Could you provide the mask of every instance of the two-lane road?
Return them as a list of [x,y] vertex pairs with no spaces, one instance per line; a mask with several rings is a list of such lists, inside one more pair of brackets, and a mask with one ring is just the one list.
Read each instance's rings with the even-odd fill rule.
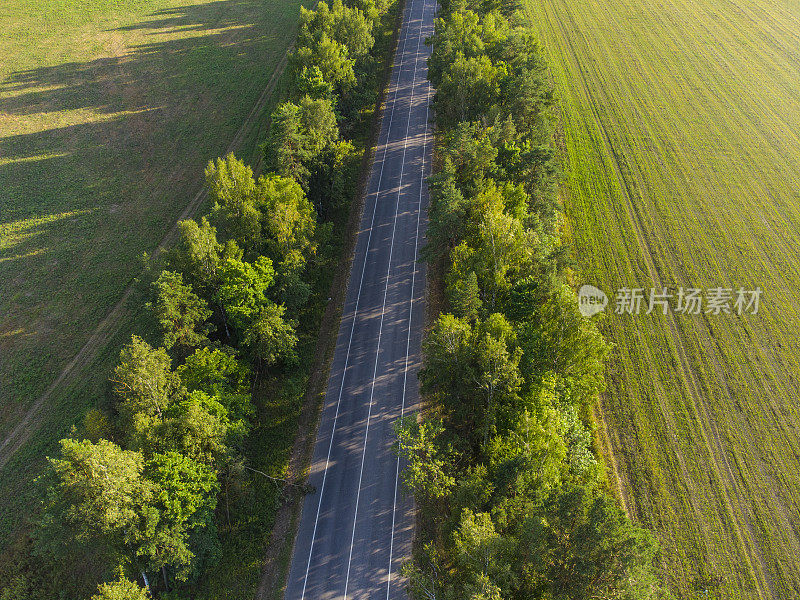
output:
[[428,49],[424,39],[432,34],[436,0],[406,0],[402,27],[364,209],[332,368],[312,461],[309,483],[317,490],[305,498],[292,560],[285,600],[347,600],[404,598],[405,594],[398,570],[410,556],[413,531],[413,504],[401,489],[399,474],[401,467],[391,448],[394,439],[393,425],[400,416],[414,409],[418,400],[418,373],[424,311],[425,267],[417,261],[426,226],[427,187],[432,141],[428,120],[432,94],[427,78]]

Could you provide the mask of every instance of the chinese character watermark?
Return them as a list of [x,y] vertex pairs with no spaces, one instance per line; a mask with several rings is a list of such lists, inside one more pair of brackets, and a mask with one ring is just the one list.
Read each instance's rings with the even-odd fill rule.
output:
[[[636,288],[622,287],[617,290],[613,308],[614,313],[620,315],[630,315],[649,314],[656,312],[666,316],[670,312],[681,315],[729,315],[758,314],[763,291],[758,287],[752,290],[720,287],[698,288],[680,287],[676,289],[664,288]],[[590,285],[583,285],[578,294],[579,311],[585,316],[589,317],[603,311],[609,303],[608,297],[602,290]]]

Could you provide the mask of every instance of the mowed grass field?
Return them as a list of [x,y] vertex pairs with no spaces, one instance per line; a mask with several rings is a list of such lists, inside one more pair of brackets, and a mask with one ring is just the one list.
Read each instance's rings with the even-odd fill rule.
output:
[[658,534],[665,577],[678,598],[779,599],[800,598],[800,239],[800,3],[783,0],[526,0],[526,11],[538,29],[551,66],[563,118],[567,215],[580,283],[596,284],[612,297],[620,287],[675,287],[763,289],[758,315],[608,315],[601,326],[614,346],[601,411],[623,499],[629,511]]
[[[309,0],[11,0],[0,3],[0,442],[71,361],[141,270],[140,254],[153,251],[200,189],[206,161],[224,153],[238,132],[243,134],[238,147],[244,160],[254,159],[269,107],[240,132],[281,62],[296,33],[300,6],[314,4]],[[30,497],[30,480],[53,443],[108,390],[108,376],[122,345],[142,316],[142,297],[132,297],[86,361],[88,365],[52,393],[34,425],[35,435],[0,469],[0,542],[19,524]]]

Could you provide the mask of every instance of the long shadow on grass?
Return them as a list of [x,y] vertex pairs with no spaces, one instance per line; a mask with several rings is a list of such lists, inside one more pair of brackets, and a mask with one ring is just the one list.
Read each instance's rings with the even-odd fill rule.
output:
[[[265,86],[294,30],[296,12],[281,0],[220,0],[209,3],[156,12],[138,24],[109,33],[136,37],[136,44],[120,51],[118,56],[15,72],[0,84],[0,237],[0,437],[27,406],[42,393],[67,361],[71,359],[139,270],[138,255],[152,250],[199,188],[205,162],[223,152]],[[13,485],[4,472],[0,500],[0,542],[7,533],[6,519],[29,485],[28,479]],[[51,443],[68,432],[70,424],[83,415],[53,400],[47,419],[61,424],[44,435]],[[181,34],[188,38],[162,39]]]
[[[0,114],[6,115],[0,130],[0,382],[5,397],[25,403],[42,391],[62,361],[69,357],[137,272],[137,256],[152,249],[196,191],[206,162],[222,153],[261,92],[281,52],[272,49],[286,45],[295,19],[280,1],[220,0],[211,3],[156,12],[137,24],[117,31],[123,36],[134,36],[137,43],[116,56],[16,72],[0,83]],[[44,377],[19,377],[25,356],[38,355],[45,346],[58,348]],[[56,321],[52,325],[40,328],[40,320]],[[156,39],[171,35],[188,35],[179,39]]]

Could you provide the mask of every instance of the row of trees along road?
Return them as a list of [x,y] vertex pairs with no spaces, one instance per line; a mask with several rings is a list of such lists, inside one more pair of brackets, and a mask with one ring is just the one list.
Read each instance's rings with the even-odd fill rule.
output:
[[357,184],[360,154],[347,138],[364,108],[375,104],[375,85],[359,85],[365,77],[376,77],[382,57],[372,56],[374,28],[389,7],[389,0],[335,0],[302,12],[298,39],[289,67],[294,82],[286,100],[275,108],[264,150],[266,173],[256,179],[251,168],[231,154],[210,162],[204,174],[213,209],[204,217],[179,223],[179,241],[157,263],[149,305],[157,331],[143,332],[122,349],[112,380],[113,398],[111,410],[89,412],[81,429],[59,443],[61,448],[37,483],[42,492],[42,508],[33,528],[30,553],[13,584],[0,595],[2,599],[90,597],[99,600],[175,599],[194,597],[195,585],[220,556],[219,524],[231,515],[221,506],[234,502],[238,482],[250,475],[243,450],[256,416],[251,398],[254,380],[270,372],[296,368],[298,338],[317,334],[300,325],[311,301],[324,302],[319,270],[330,267],[318,260],[319,252],[332,243],[332,222],[343,223]]
[[426,337],[420,384],[430,404],[424,416],[412,415],[398,425],[398,451],[409,461],[403,480],[415,497],[423,526],[414,560],[404,567],[412,596],[419,600],[534,600],[647,599],[665,597],[652,566],[659,550],[652,534],[631,522],[610,493],[604,470],[593,452],[591,406],[603,389],[604,361],[609,351],[594,322],[581,316],[570,283],[569,261],[560,239],[561,214],[557,194],[557,170],[553,150],[553,97],[546,67],[534,36],[513,0],[443,0],[433,39],[430,78],[437,91],[434,99],[441,169],[430,179],[431,203],[426,257],[442,275],[446,307]]

